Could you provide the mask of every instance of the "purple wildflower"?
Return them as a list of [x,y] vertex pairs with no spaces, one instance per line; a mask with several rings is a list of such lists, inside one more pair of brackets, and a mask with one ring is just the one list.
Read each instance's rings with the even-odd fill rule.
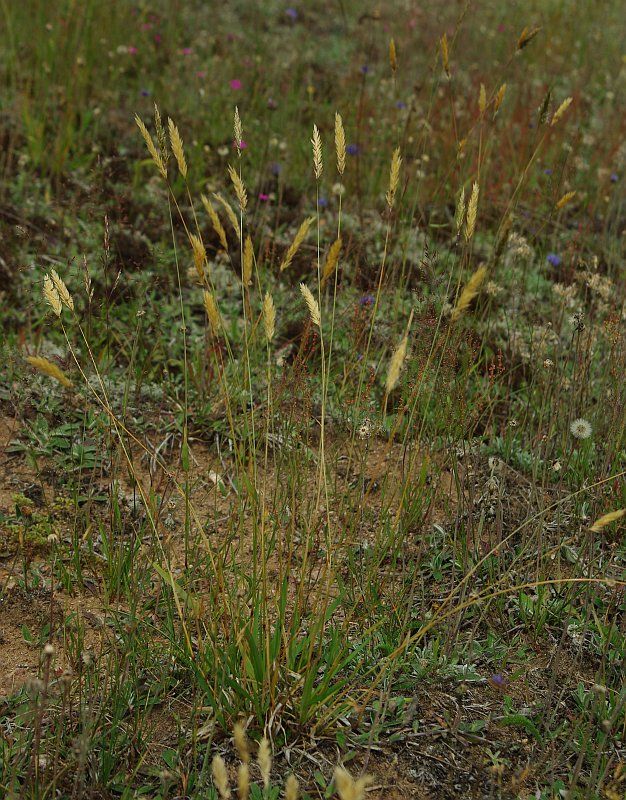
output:
[[558,267],[562,263],[562,259],[559,255],[552,253],[547,255],[547,260],[550,265],[554,267]]
[[375,301],[375,296],[372,294],[367,294],[360,297],[358,303],[363,306],[370,305],[372,305]]
[[298,17],[298,13],[296,9],[292,7],[288,7],[285,12],[288,17],[292,20],[296,20]]
[[346,150],[347,154],[353,156],[358,155],[360,150],[359,146],[356,143],[352,143],[347,145]]
[[489,680],[490,684],[496,688],[501,689],[506,689],[508,684],[506,678],[502,674],[496,673],[491,676]]
[[619,181],[619,177],[618,174],[614,173],[612,173],[610,177],[610,181],[613,183],[617,183]]

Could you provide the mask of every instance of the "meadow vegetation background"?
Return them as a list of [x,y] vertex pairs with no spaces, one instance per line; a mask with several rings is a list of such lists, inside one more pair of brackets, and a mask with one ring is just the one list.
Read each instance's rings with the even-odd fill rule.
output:
[[626,650],[625,443],[626,20],[616,0],[519,2],[249,3],[0,0],[0,278],[3,368],[0,374],[0,795],[11,798],[372,797],[624,798],[626,791]]

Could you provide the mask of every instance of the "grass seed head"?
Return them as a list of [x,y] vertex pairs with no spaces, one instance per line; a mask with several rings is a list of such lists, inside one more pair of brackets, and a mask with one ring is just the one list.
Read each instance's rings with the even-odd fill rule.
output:
[[33,356],[29,356],[25,359],[33,367],[44,374],[58,381],[64,386],[68,388],[72,386],[72,382],[56,364],[43,357]]
[[371,776],[366,775],[355,780],[344,767],[338,766],[335,770],[334,775],[334,779],[337,791],[341,800],[363,800],[365,793],[365,789],[372,781]]
[[140,117],[136,114],[135,119],[136,123],[141,132],[153,161],[157,167],[163,178],[167,179],[167,172],[166,163],[160,152],[157,149],[148,130]]
[[203,304],[213,333],[217,335],[221,325],[221,321],[219,311],[214,296],[211,292],[204,290],[203,295]]
[[465,191],[464,187],[463,187],[459,196],[456,208],[455,215],[455,223],[457,230],[457,234],[460,234],[463,223],[465,216]]
[[321,326],[321,320],[319,306],[310,289],[303,283],[300,283],[300,289],[301,293],[304,298],[310,313],[311,320],[314,325]]
[[480,86],[479,99],[479,111],[481,116],[484,115],[485,110],[487,106],[487,99],[485,86],[482,82]]
[[299,796],[299,784],[297,780],[293,774],[290,774],[287,779],[285,785],[285,800],[298,800]]
[[395,41],[392,37],[389,44],[389,57],[390,65],[392,72],[395,75],[398,66],[397,59],[397,53],[396,48]]
[[210,218],[213,229],[218,237],[220,242],[220,244],[224,251],[228,252],[228,247],[225,230],[224,229],[217,213],[215,209],[206,196],[207,195],[201,194],[201,200]]
[[300,247],[315,219],[314,217],[309,217],[302,222],[291,245],[290,246],[287,251],[280,266],[280,272],[282,272],[289,267],[296,253]]
[[336,112],[335,115],[335,143],[337,162],[337,169],[339,174],[342,176],[345,170],[346,158],[346,145],[345,132],[341,115]]
[[239,757],[243,763],[249,763],[250,759],[250,755],[249,744],[245,728],[242,722],[236,722],[233,728],[233,735],[234,743],[238,753]]
[[238,771],[238,796],[239,800],[247,800],[250,792],[250,783],[249,766],[247,762],[239,764]]
[[60,318],[62,311],[62,302],[58,291],[49,275],[45,274],[43,281],[43,292],[45,300],[51,307],[56,316]]
[[589,529],[593,532],[599,532],[608,525],[620,519],[626,515],[626,509],[620,509],[606,514],[597,519]]
[[340,237],[331,245],[322,271],[321,280],[321,287],[323,288],[335,269],[337,264],[342,245],[342,241]]
[[454,322],[458,320],[471,303],[473,299],[477,296],[479,289],[486,276],[488,271],[486,265],[481,265],[470,278],[460,295],[452,312],[451,319]]
[[228,172],[232,183],[242,212],[247,208],[247,194],[242,180],[238,172],[230,165],[228,167]]
[[215,755],[212,761],[211,769],[214,783],[222,800],[228,800],[231,796],[231,791],[229,785],[228,776],[225,763],[222,757],[218,755]]
[[50,276],[63,304],[72,311],[74,310],[74,303],[70,293],[66,285],[55,270],[51,268],[50,272]]
[[572,102],[573,98],[568,96],[560,105],[554,114],[550,123],[550,126],[555,126],[567,110]]
[[400,169],[402,163],[402,159],[400,153],[400,149],[399,147],[394,150],[391,163],[390,172],[389,187],[386,196],[387,203],[389,208],[392,209],[393,207],[399,181]]
[[394,352],[390,360],[386,382],[386,394],[389,395],[397,385],[404,362],[406,357],[408,341],[408,335],[405,333],[399,345]]
[[257,761],[261,774],[265,789],[267,790],[269,786],[272,761],[271,750],[269,742],[267,738],[263,737],[260,742],[257,757]]
[[200,283],[203,283],[204,279],[204,266],[206,259],[206,250],[201,238],[194,234],[189,234],[189,236],[193,252],[194,264]]
[[449,50],[447,34],[444,33],[440,40],[440,46],[444,70],[447,76],[450,77],[449,58]]
[[494,114],[493,112],[494,119],[497,114],[504,99],[506,93],[507,85],[505,82],[500,87],[494,99]]
[[154,107],[154,116],[157,144],[164,164],[167,165],[169,158],[169,153],[167,145],[167,138],[158,107],[155,102]]
[[213,197],[222,205],[236,234],[238,240],[241,241],[241,231],[238,218],[229,202],[219,193],[213,193]]
[[467,207],[467,214],[465,228],[465,238],[468,243],[471,239],[475,229],[477,214],[479,191],[479,186],[478,182],[474,182],[471,195]]
[[171,148],[177,163],[180,172],[186,180],[188,170],[184,150],[182,138],[177,127],[171,118],[169,118],[168,123],[169,135]]
[[239,113],[238,108],[239,107],[235,107],[234,114],[234,120],[233,129],[235,145],[237,149],[239,156],[241,155],[241,146],[243,138],[243,131],[242,124]]
[[536,27],[532,28],[529,26],[525,26],[518,40],[517,46],[517,50],[520,51],[526,47],[536,36],[540,31],[542,27]]
[[555,210],[560,210],[568,204],[573,200],[577,193],[576,191],[569,191],[560,198],[555,205]]
[[323,170],[322,151],[321,139],[318,127],[314,124],[311,142],[313,149],[313,156],[314,172],[316,180],[320,178]]
[[263,304],[263,315],[265,335],[268,342],[271,342],[274,336],[275,331],[276,311],[273,299],[269,292],[266,292]]
[[253,244],[250,236],[247,235],[244,246],[242,272],[242,281],[244,286],[249,286],[252,282],[252,273],[254,257],[253,250]]

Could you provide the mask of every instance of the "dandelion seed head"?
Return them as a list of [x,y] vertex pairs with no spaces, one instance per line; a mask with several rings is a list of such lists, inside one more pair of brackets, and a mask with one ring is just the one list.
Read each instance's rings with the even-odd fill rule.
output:
[[582,418],[578,418],[571,423],[570,427],[570,431],[573,436],[578,439],[586,439],[590,437],[592,433],[592,427],[588,420]]

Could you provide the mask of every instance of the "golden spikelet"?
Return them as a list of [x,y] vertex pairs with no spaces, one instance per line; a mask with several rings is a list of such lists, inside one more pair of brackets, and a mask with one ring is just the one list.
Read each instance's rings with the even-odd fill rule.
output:
[[365,793],[365,789],[372,781],[371,776],[363,776],[355,780],[344,767],[339,766],[335,769],[334,776],[335,786],[341,800],[363,800]]
[[440,47],[441,51],[444,70],[447,76],[450,77],[449,60],[449,50],[447,34],[445,32],[440,41]]
[[149,152],[154,162],[163,178],[167,179],[167,171],[165,161],[155,146],[151,136],[145,125],[139,116],[135,114],[135,121],[141,132],[147,146]]
[[314,124],[311,142],[313,149],[313,155],[314,173],[317,181],[321,176],[323,168],[322,157],[322,147],[320,134],[316,124]]
[[43,357],[33,356],[27,356],[26,361],[39,371],[56,380],[64,386],[68,388],[72,386],[72,382],[56,364]]
[[386,382],[386,394],[389,395],[397,385],[404,362],[406,357],[408,341],[408,333],[405,333],[399,345],[394,352],[390,360]]
[[606,514],[597,519],[590,528],[590,531],[595,532],[599,532],[609,524],[622,518],[626,513],[626,509],[620,509]]
[[219,238],[220,244],[224,251],[228,252],[228,246],[225,232],[218,215],[215,209],[206,196],[207,195],[201,194],[201,200],[210,218],[213,229]]
[[321,280],[321,287],[323,288],[335,269],[342,246],[342,242],[341,238],[337,238],[330,248],[322,271]]
[[506,94],[507,84],[503,83],[496,94],[494,101],[494,119],[498,112]]
[[471,239],[475,229],[477,214],[479,191],[479,186],[478,182],[474,182],[471,195],[467,207],[467,214],[465,228],[465,238],[468,243]]
[[169,118],[168,123],[169,135],[171,148],[177,163],[180,172],[185,180],[187,176],[187,164],[184,152],[183,142],[177,127],[171,118]]
[[554,126],[564,114],[567,110],[572,102],[573,98],[568,96],[560,105],[554,114],[549,126]]
[[271,751],[269,742],[267,738],[263,737],[260,742],[257,757],[257,761],[261,774],[265,789],[266,791],[269,786],[272,761]]
[[485,110],[487,106],[487,99],[485,86],[482,82],[480,86],[479,97],[479,111],[481,116],[484,115]]
[[452,322],[457,321],[468,307],[472,301],[477,295],[480,287],[486,276],[488,271],[486,265],[481,265],[470,278],[460,295],[452,312],[451,317]]
[[299,228],[293,241],[286,253],[280,266],[280,272],[282,272],[289,267],[296,253],[300,247],[315,219],[314,217],[309,217],[303,221]]
[[389,208],[392,209],[393,207],[399,181],[400,169],[402,163],[402,159],[400,153],[400,149],[399,147],[394,150],[391,161],[389,187],[386,196],[387,203]]
[[465,190],[463,186],[459,197],[456,208],[455,215],[455,223],[457,230],[457,234],[460,234],[463,223],[465,216]]
[[154,107],[154,115],[157,144],[164,163],[166,166],[169,159],[169,154],[167,146],[167,138],[158,107],[155,102]]
[[345,132],[341,115],[336,112],[335,115],[335,143],[337,162],[337,170],[340,175],[344,174],[346,162],[346,143]]
[[213,193],[213,197],[222,205],[235,231],[238,240],[241,240],[241,231],[238,219],[232,207],[226,199],[220,193]]
[[219,311],[214,296],[211,292],[204,290],[203,295],[203,303],[213,333],[217,335],[221,325],[221,321]]
[[233,735],[234,743],[241,761],[247,764],[250,760],[250,755],[249,744],[245,728],[242,722],[236,722],[233,728]]
[[239,765],[238,770],[238,796],[239,800],[248,800],[250,789],[250,784],[249,767],[248,763],[244,762]]
[[298,800],[299,796],[299,784],[297,780],[293,774],[290,774],[287,779],[285,783],[285,800]]
[[535,37],[540,31],[542,27],[538,27],[530,28],[529,26],[525,26],[518,40],[517,47],[517,51],[524,49]]
[[395,76],[397,69],[397,55],[395,41],[392,37],[389,44],[389,59],[391,69]]
[[265,335],[268,342],[271,342],[274,336],[275,331],[276,313],[274,302],[272,297],[269,292],[266,292],[263,304],[263,315]]
[[60,318],[62,311],[62,304],[60,296],[49,275],[45,274],[43,281],[43,292],[45,301],[50,305],[54,313]]
[[321,326],[321,320],[319,306],[311,291],[304,283],[300,283],[300,289],[301,293],[304,298],[309,310],[311,319],[314,325]]
[[204,282],[204,266],[206,259],[206,250],[201,238],[194,234],[189,234],[189,237],[193,252],[194,264],[200,283]]
[[239,155],[241,155],[241,145],[243,138],[243,132],[242,125],[238,109],[238,107],[235,107],[234,116],[234,123],[233,128],[235,145],[237,149]]
[[565,206],[571,202],[578,192],[575,191],[569,191],[560,198],[555,205],[555,210],[561,210]]
[[229,164],[228,169],[229,176],[233,185],[241,210],[244,211],[247,206],[247,194],[242,179],[236,170]]
[[249,286],[251,283],[253,264],[253,244],[250,236],[248,235],[245,241],[243,253],[242,280],[244,286]]
[[214,783],[222,800],[229,800],[231,794],[225,762],[221,756],[215,755],[213,758],[211,768]]
[[72,311],[74,310],[74,303],[72,298],[66,285],[55,270],[51,268],[50,272],[50,276],[63,304]]

